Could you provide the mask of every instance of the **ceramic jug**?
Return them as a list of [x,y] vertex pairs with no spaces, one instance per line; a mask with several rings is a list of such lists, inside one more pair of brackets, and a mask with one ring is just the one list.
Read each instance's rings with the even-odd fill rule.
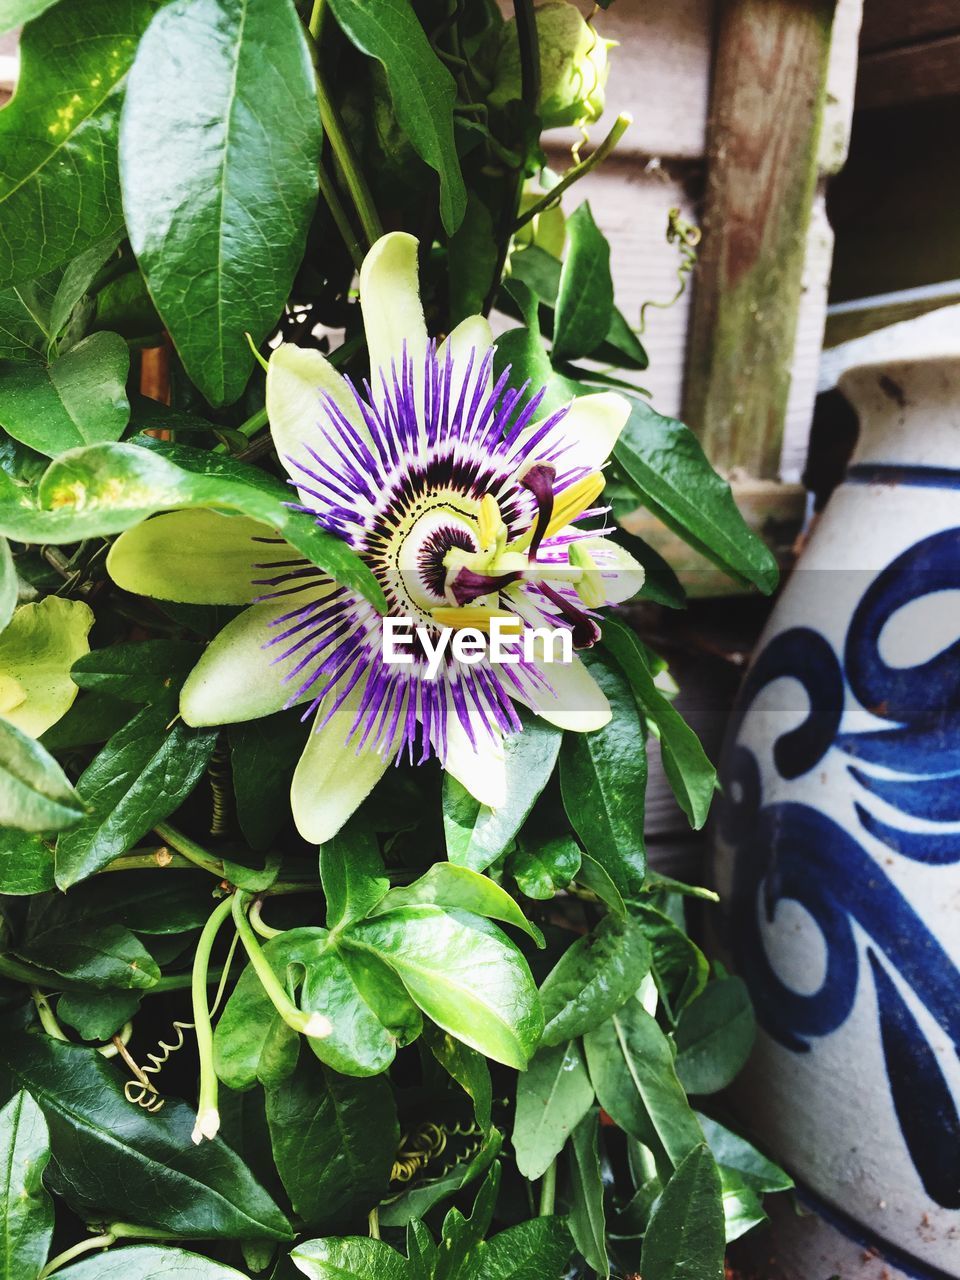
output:
[[772,616],[740,695],[721,764],[722,793],[715,836],[715,880],[723,900],[720,951],[749,984],[759,1023],[758,1043],[738,1090],[741,1117],[793,1175],[808,1213],[779,1207],[772,1274],[796,1280],[960,1278],[960,385],[960,307],[897,326],[903,341],[883,344],[897,352],[846,371],[838,384],[860,415],[860,438],[845,483],[834,493]]

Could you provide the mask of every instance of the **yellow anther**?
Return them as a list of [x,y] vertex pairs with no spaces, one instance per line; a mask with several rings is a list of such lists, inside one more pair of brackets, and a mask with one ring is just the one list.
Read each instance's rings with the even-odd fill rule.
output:
[[478,527],[480,546],[485,549],[494,546],[505,527],[497,500],[493,495],[488,493],[481,499],[478,518]]
[[544,536],[544,540],[550,539],[592,506],[604,488],[605,480],[602,472],[596,471],[586,475],[555,497],[553,512]]
[[571,543],[568,550],[568,558],[571,565],[583,571],[574,586],[579,597],[587,608],[596,609],[605,604],[606,600],[600,577],[600,570],[594,559],[586,549],[577,543]]
[[503,619],[506,624],[503,628],[503,634],[521,634],[524,622],[517,615],[501,610],[486,608],[475,604],[461,607],[436,607],[431,610],[431,617],[440,625],[459,630],[469,627],[488,634],[491,621],[495,618]]

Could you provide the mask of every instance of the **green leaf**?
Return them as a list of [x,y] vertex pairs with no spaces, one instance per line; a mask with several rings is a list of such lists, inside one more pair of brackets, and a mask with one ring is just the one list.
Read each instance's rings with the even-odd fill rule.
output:
[[71,678],[78,687],[134,703],[151,703],[169,699],[171,690],[175,692],[202,654],[202,646],[193,642],[174,640],[151,640],[142,642],[122,643],[93,651],[76,661],[71,670]]
[[76,697],[77,688],[70,676],[71,665],[89,650],[88,637],[94,618],[91,608],[83,602],[49,596],[35,603],[26,604],[17,609],[10,623],[0,636],[0,710],[7,722],[31,736],[38,736],[57,722],[67,711]]
[[651,951],[642,929],[631,919],[622,920],[612,915],[604,918],[590,935],[579,938],[566,951],[543,983],[540,991],[545,1021],[542,1045],[559,1045],[596,1027],[619,1009],[633,996],[651,965]]
[[745,1184],[761,1194],[785,1191],[793,1188],[793,1180],[785,1171],[768,1159],[745,1139],[706,1115],[696,1113],[706,1140],[719,1165],[737,1172]]
[[581,865],[575,880],[592,892],[606,905],[610,912],[622,919],[628,914],[622,895],[603,866],[588,854],[581,853]]
[[44,359],[49,340],[45,317],[36,311],[25,287],[13,286],[0,290],[0,360],[34,363]]
[[479,1256],[479,1269],[476,1280],[562,1280],[571,1251],[571,1238],[569,1229],[561,1217],[540,1217],[519,1224],[499,1233],[482,1244]]
[[555,838],[528,842],[526,837],[508,861],[507,867],[525,896],[541,901],[551,899],[574,879],[581,867],[581,851],[572,836],[565,835]]
[[560,755],[560,782],[564,808],[571,823],[587,850],[602,866],[622,895],[629,897],[642,891],[646,867],[644,840],[644,798],[647,779],[647,766],[644,728],[628,684],[618,669],[595,658],[589,662],[590,672],[608,699],[613,713],[609,724],[596,732],[567,734]]
[[544,942],[542,932],[527,919],[513,898],[490,878],[463,866],[440,862],[435,864],[418,880],[407,886],[393,889],[376,905],[375,915],[411,906],[434,905],[450,910],[467,912],[509,924],[522,930],[542,948]]
[[755,1227],[767,1221],[767,1216],[763,1209],[761,1201],[756,1191],[746,1184],[738,1172],[718,1165],[721,1183],[725,1241],[729,1243],[739,1238]]
[[0,894],[15,896],[34,895],[54,888],[54,857],[52,848],[38,835],[10,828],[0,828]]
[[19,1018],[6,1018],[0,1037],[0,1079],[8,1089],[26,1088],[37,1101],[49,1125],[53,1158],[48,1183],[88,1220],[112,1220],[134,1211],[139,1225],[170,1231],[181,1238],[240,1239],[254,1238],[289,1239],[291,1234],[287,1219],[254,1180],[241,1160],[218,1139],[195,1146],[190,1137],[196,1117],[189,1106],[170,1096],[161,1111],[151,1116],[128,1103],[122,1091],[125,1075],[94,1050],[68,1044],[45,1035],[25,1031]]
[[15,565],[8,541],[4,538],[0,538],[0,633],[4,630],[12,617],[18,599],[18,583]]
[[[83,252],[70,260],[61,272],[56,273],[59,277],[55,291],[50,303],[46,326],[50,339],[51,345],[55,345],[57,337],[70,320],[75,309],[105,265],[115,254],[122,238],[120,231],[96,242]],[[112,329],[112,325],[104,324],[101,328]]]
[[172,1246],[134,1245],[97,1254],[74,1264],[57,1273],[67,1280],[245,1280],[244,1276],[233,1268],[199,1255]]
[[149,953],[133,933],[121,925],[78,922],[74,920],[59,923],[55,917],[51,923],[36,930],[18,946],[17,951],[22,958],[76,982],[96,988],[145,989],[155,985],[160,976],[159,968]]
[[362,819],[354,818],[335,838],[320,848],[320,875],[327,906],[327,927],[332,929],[353,923],[364,918],[372,912],[388,893],[390,882],[385,873],[375,834]]
[[580,389],[580,384],[570,382],[554,371],[540,333],[537,299],[527,285],[518,278],[509,278],[504,285],[507,294],[516,303],[524,322],[522,327],[510,330],[498,336],[495,342],[494,372],[498,378],[508,366],[511,370],[510,385],[515,389],[529,383],[526,391],[517,403],[518,409],[543,387],[547,389],[540,406],[541,413],[551,413],[564,406]]
[[93,874],[135,844],[155,824],[171,814],[190,793],[206,767],[217,741],[215,730],[193,730],[179,721],[170,728],[170,707],[160,704],[146,707],[110,739],[80,777],[76,791],[89,808],[88,816],[59,840],[56,855],[56,883],[64,889]]
[[117,170],[116,135],[123,81],[153,9],[147,0],[62,0],[26,26],[20,42],[21,68],[17,93],[0,116],[0,149],[6,157],[0,181],[0,285],[33,280],[121,228],[123,220]]
[[585,356],[594,351],[611,326],[613,315],[613,285],[610,270],[610,246],[596,225],[588,202],[583,202],[567,220],[568,249],[561,270],[557,298],[553,342],[553,359],[559,361]]
[[543,1026],[540,1003],[529,969],[521,953],[494,925],[477,916],[461,912],[449,913],[435,906],[410,906],[355,925],[346,936],[352,946],[365,947],[395,970],[417,1006],[443,1029],[488,1057],[522,1071],[539,1042]]
[[50,464],[35,496],[0,471],[0,533],[20,541],[61,544],[123,531],[159,511],[175,508],[207,508],[239,512],[275,529],[305,557],[382,608],[386,606],[382,592],[371,570],[344,541],[318,528],[310,517],[289,507],[289,489],[259,469],[218,455],[184,446],[165,446],[144,436],[139,444],[105,444],[69,452]]
[[352,1080],[329,1070],[306,1054],[293,1075],[278,1088],[267,1090],[267,1114],[276,1166],[295,1210],[309,1230],[333,1230],[346,1233],[351,1224],[365,1223],[367,1214],[386,1192],[400,1137],[392,1091],[386,1079]]
[[594,1093],[579,1046],[576,1040],[550,1048],[540,1048],[525,1072],[518,1077],[514,1126],[512,1138],[518,1169],[529,1180],[540,1179],[564,1146],[570,1134],[594,1104]]
[[451,328],[465,318],[482,312],[496,272],[498,260],[497,242],[489,209],[474,191],[468,194],[465,216],[455,234],[450,237],[448,244],[448,272],[450,299],[450,324]]
[[34,19],[58,0],[0,0],[0,34],[5,33]]
[[0,1242],[0,1280],[33,1280],[44,1265],[53,1233],[54,1217],[53,1202],[43,1186],[42,1177],[50,1157],[49,1135],[42,1112],[28,1092],[21,1090],[0,1110],[0,1213],[4,1226]]
[[134,991],[73,991],[62,994],[57,1003],[57,1016],[60,1021],[75,1029],[84,1040],[104,1043],[120,1030],[126,1022],[134,1016],[140,1006],[140,996]]
[[702,1143],[690,1151],[667,1184],[653,1214],[643,1242],[641,1265],[644,1280],[722,1280],[724,1273],[724,1219],[719,1171],[708,1147]]
[[562,731],[537,718],[525,722],[523,733],[508,736],[505,740],[507,791],[504,803],[495,811],[477,802],[464,787],[448,774],[444,776],[443,805],[444,833],[449,861],[478,872],[483,871],[500,856],[517,834],[550,778],[560,749]]
[[460,227],[466,208],[466,195],[454,134],[454,108],[457,96],[456,81],[432,48],[409,0],[379,0],[375,7],[361,0],[330,0],[330,6],[339,25],[357,49],[383,63],[398,123],[424,161],[440,175],[440,213],[445,230],[451,235]]
[[705,823],[716,786],[716,770],[707,757],[697,736],[655,684],[644,657],[640,641],[631,630],[616,620],[607,618],[604,623],[604,642],[626,675],[641,710],[656,725],[659,735],[664,768],[675,796],[695,829],[700,829]]
[[483,1239],[490,1227],[499,1191],[501,1170],[499,1163],[494,1163],[477,1194],[470,1217],[466,1219],[456,1206],[445,1215],[433,1280],[464,1280],[476,1272]]
[[14,827],[30,832],[58,831],[77,823],[85,812],[83,803],[58,764],[39,743],[22,733],[12,725],[0,718],[0,825]]
[[728,483],[711,468],[696,437],[681,422],[659,415],[645,402],[633,399],[630,418],[614,450],[615,457],[632,480],[643,503],[674,532],[737,581],[752,584],[768,595],[776,588],[779,574],[775,559],[764,543],[748,528],[736,506]]
[[480,1054],[428,1022],[424,1026],[424,1039],[434,1057],[448,1073],[464,1090],[473,1101],[475,1118],[480,1129],[485,1133],[490,1129],[492,1112],[492,1086],[489,1068],[485,1058]]
[[41,735],[40,742],[48,751],[55,752],[73,750],[77,747],[102,744],[131,718],[132,710],[130,705],[103,694],[79,696],[65,715]]
[[603,1188],[598,1149],[599,1113],[594,1109],[580,1123],[572,1134],[570,1158],[570,1206],[568,1224],[576,1246],[588,1264],[602,1277],[610,1277],[610,1266],[606,1250],[606,1236]]
[[485,1174],[499,1154],[502,1146],[502,1136],[497,1129],[492,1129],[477,1152],[469,1159],[455,1165],[435,1180],[411,1188],[380,1206],[380,1225],[391,1227],[402,1227],[414,1220],[424,1217],[435,1205],[459,1192]]
[[633,914],[643,928],[653,950],[653,967],[659,993],[665,1009],[671,1020],[675,1021],[682,1009],[699,995],[706,985],[709,974],[709,964],[702,952],[674,921],[648,903],[641,902],[633,905]]
[[[214,1064],[217,1075],[231,1090],[247,1090],[258,1082],[268,1086],[278,1086],[294,1072],[299,1058],[300,1038],[282,1019],[267,995],[253,967],[248,965],[241,974],[217,1022],[214,1034]],[[282,936],[269,941],[264,948],[266,956],[291,997],[296,987],[288,968],[289,943]]]
[[654,1019],[634,1000],[626,1005],[606,1023],[586,1035],[584,1042],[591,1078],[600,1104],[618,1126],[647,1146],[661,1145],[675,1167],[703,1140],[703,1134],[677,1077],[670,1043]]
[[290,1256],[298,1269],[313,1280],[388,1280],[425,1280],[403,1256],[382,1241],[364,1237],[305,1240],[295,1248]]
[[9,362],[0,371],[0,424],[13,438],[50,457],[75,447],[119,439],[129,419],[129,404],[124,390],[130,360],[126,342],[117,333],[99,332],[86,338],[48,366]]
[[238,822],[245,838],[254,850],[263,850],[269,847],[283,825],[289,818],[289,791],[292,775],[306,742],[310,727],[301,723],[299,711],[293,710],[229,727],[228,732],[233,786]]
[[240,396],[255,362],[244,333],[258,346],[278,321],[299,265],[317,196],[321,132],[313,69],[304,33],[292,0],[177,0],[159,10],[141,41],[129,79],[120,126],[120,170],[128,235],[155,303],[190,376],[213,405],[232,403]]
[[688,1093],[704,1095],[717,1092],[730,1084],[745,1064],[752,1048],[756,1031],[754,1012],[745,984],[738,977],[727,977],[708,984],[703,993],[684,1009],[679,1019],[675,1035],[677,1050],[676,1070],[681,1082]]

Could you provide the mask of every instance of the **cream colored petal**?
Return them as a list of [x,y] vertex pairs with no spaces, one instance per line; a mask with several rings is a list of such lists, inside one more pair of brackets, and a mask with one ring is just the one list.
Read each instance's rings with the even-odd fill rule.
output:
[[[276,626],[270,624],[280,615],[288,613],[311,600],[318,600],[333,590],[333,584],[320,584],[297,596],[286,596],[279,600],[253,605],[225,626],[209,645],[187,679],[181,692],[180,711],[185,722],[194,726],[227,724],[263,717],[281,709],[298,688],[296,677],[284,681],[304,655],[301,649],[283,660],[274,660],[287,647],[281,643],[267,648],[269,642],[296,620]],[[299,701],[305,701],[312,695],[308,692]],[[296,638],[292,636],[287,644],[293,644]]]
[[628,552],[608,538],[591,538],[578,541],[577,546],[589,555],[597,567],[596,571],[600,589],[607,604],[618,604],[633,598],[642,587],[645,579],[645,568]]
[[416,371],[421,369],[426,353],[427,333],[419,291],[418,260],[418,240],[404,232],[391,232],[379,239],[366,255],[360,271],[360,300],[370,361],[372,390],[379,396],[381,370],[390,385],[393,363],[399,369],[404,347]]
[[367,746],[357,752],[358,735],[346,741],[355,721],[365,684],[362,678],[330,719],[322,724],[327,709],[335,699],[335,690],[328,694],[318,711],[315,725],[295,771],[291,791],[291,805],[296,826],[302,837],[311,843],[321,844],[333,838],[365,799],[390,765],[395,752],[376,753]]
[[114,543],[107,558],[107,570],[114,582],[126,591],[158,599],[187,603],[230,605],[248,604],[269,589],[255,584],[255,580],[269,575],[269,570],[258,569],[257,565],[302,558],[287,542],[257,542],[257,538],[275,539],[278,534],[267,526],[243,516],[223,515],[206,509],[172,511],[154,517],[124,532]]
[[[547,457],[558,451],[558,468],[565,469],[584,467],[593,470],[599,470],[608,459],[629,416],[630,403],[621,395],[609,391],[578,397],[572,401],[563,419],[545,435],[536,448],[537,455]],[[515,453],[541,429],[545,418],[527,427],[518,437],[515,448]]]
[[591,732],[603,727],[610,721],[612,713],[607,698],[579,658],[575,656],[572,663],[538,662],[538,668],[551,687],[536,689],[533,693],[527,692],[527,700],[532,710],[548,722],[562,729],[577,732]]
[[477,724],[475,731],[476,746],[471,743],[451,704],[447,717],[447,741],[443,767],[480,803],[492,809],[500,807],[506,799],[506,773],[505,756],[502,738],[493,739],[482,724]]
[[[478,372],[484,358],[493,346],[493,336],[491,327],[485,316],[468,316],[453,329],[438,349],[438,362],[442,369],[449,351],[452,356],[451,401],[454,406],[458,403],[469,368],[470,372],[468,395],[472,395],[476,385]],[[488,396],[493,386],[492,364],[485,381],[485,391]]]
[[329,397],[364,441],[369,441],[369,435],[355,398],[345,380],[319,351],[290,344],[283,344],[273,351],[268,364],[266,383],[266,406],[272,437],[278,454],[288,473],[297,485],[309,484],[309,480],[294,463],[299,462],[315,472],[317,465],[308,452],[307,447],[336,467],[342,465],[325,434],[340,435],[340,429],[324,400]]

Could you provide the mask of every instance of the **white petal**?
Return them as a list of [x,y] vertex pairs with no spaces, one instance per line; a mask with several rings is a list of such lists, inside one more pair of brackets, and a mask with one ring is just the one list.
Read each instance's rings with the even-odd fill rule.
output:
[[258,569],[256,565],[295,558],[300,554],[286,543],[256,543],[255,538],[276,538],[276,531],[247,517],[228,515],[198,508],[160,514],[122,533],[113,545],[107,558],[107,570],[114,582],[124,590],[157,599],[187,603],[237,605],[250,603],[268,589],[253,582],[270,574],[268,570]]
[[392,761],[394,752],[377,753],[367,746],[357,752],[358,733],[349,743],[347,738],[353,725],[365,684],[362,678],[327,723],[321,724],[326,711],[335,699],[336,690],[328,694],[318,711],[316,723],[295,771],[291,791],[291,805],[296,826],[302,837],[311,843],[321,844],[333,838],[371,791]]
[[187,679],[181,692],[180,711],[186,723],[195,726],[228,724],[262,717],[280,710],[297,689],[296,677],[285,683],[284,678],[304,655],[302,649],[279,661],[273,661],[284,649],[284,644],[264,648],[285,626],[271,626],[272,620],[311,600],[318,600],[333,590],[332,584],[316,584],[299,595],[285,596],[280,600],[253,605],[225,626],[209,645]]
[[578,546],[589,554],[598,567],[601,587],[606,603],[618,604],[633,598],[642,587],[645,579],[645,568],[627,551],[608,538],[590,538],[579,540]]
[[[493,345],[492,327],[484,316],[468,316],[454,328],[440,346],[437,355],[440,368],[445,364],[448,349],[452,355],[451,404],[457,405],[469,367],[470,370],[470,391],[476,387],[476,376],[484,358]],[[485,389],[488,397],[493,385],[492,365],[485,381]]]
[[419,292],[418,265],[418,240],[407,233],[393,232],[380,238],[366,255],[360,271],[360,298],[371,368],[371,386],[375,394],[379,394],[381,369],[389,384],[394,361],[399,369],[405,345],[415,371],[421,371],[426,351],[427,333]]
[[607,698],[579,658],[575,656],[572,663],[537,663],[539,670],[550,685],[550,689],[538,688],[531,693],[528,688],[526,697],[531,709],[548,722],[562,729],[577,732],[591,732],[603,727],[610,721],[612,713]]
[[506,800],[506,775],[505,756],[502,738],[493,739],[481,723],[475,727],[476,746],[472,745],[451,703],[447,717],[447,745],[442,767],[482,804],[493,809],[500,807]]
[[273,441],[281,461],[296,484],[306,483],[303,472],[290,461],[299,461],[315,472],[317,465],[307,451],[308,444],[319,456],[339,466],[336,453],[327,440],[325,432],[337,435],[337,425],[322,401],[328,395],[362,438],[368,440],[369,436],[357,403],[345,380],[319,351],[283,343],[271,354],[266,375],[266,406]]
[[[559,450],[558,465],[563,469],[583,467],[598,471],[607,461],[629,416],[630,403],[621,395],[609,391],[578,397],[573,400],[564,418],[542,438],[536,449],[538,456],[548,457]],[[545,418],[527,427],[517,438],[515,452],[537,433]]]

